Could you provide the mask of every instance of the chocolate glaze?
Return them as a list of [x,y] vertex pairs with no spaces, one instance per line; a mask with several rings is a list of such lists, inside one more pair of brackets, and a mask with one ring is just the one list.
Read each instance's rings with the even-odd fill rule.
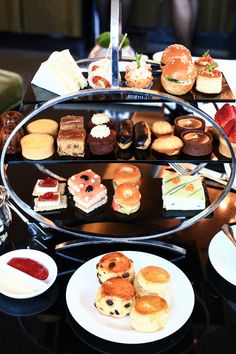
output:
[[[183,116],[176,117],[174,121],[175,129],[174,127],[175,135],[176,135],[180,137],[182,132],[193,130],[194,131],[204,131],[205,129],[205,122],[202,118],[191,115],[185,116],[187,115],[183,115]],[[186,121],[186,124],[178,124],[180,123],[178,122],[183,123],[183,121]],[[188,123],[192,123],[193,124],[188,124]]]
[[213,138],[211,134],[207,132],[204,132],[200,130],[196,131],[194,130],[190,130],[192,131],[186,131],[181,133],[181,138],[184,144],[182,150],[185,154],[193,156],[205,156],[211,153],[213,148],[212,144],[213,140]]
[[117,138],[117,140],[119,144],[126,145],[132,142],[133,137],[133,133],[134,125],[132,120],[130,119],[125,119],[120,122]]
[[148,129],[149,129],[146,123],[147,122],[142,121],[138,121],[134,126],[134,141],[135,147],[140,147],[144,146],[149,137],[149,133]]

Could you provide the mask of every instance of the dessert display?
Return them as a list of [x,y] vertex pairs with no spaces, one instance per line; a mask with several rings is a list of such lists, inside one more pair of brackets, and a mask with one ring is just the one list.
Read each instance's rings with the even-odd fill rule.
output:
[[152,70],[151,65],[146,62],[147,58],[148,57],[141,54],[136,54],[136,61],[132,61],[131,63],[127,65],[126,69],[125,78],[127,86],[141,89],[143,88],[147,88],[151,86],[153,81]]
[[196,176],[183,175],[177,174],[179,175],[164,176],[162,182],[162,191],[163,207],[167,210],[201,210],[205,209],[206,204],[204,188],[203,187],[201,178]]
[[117,139],[118,146],[122,149],[126,149],[129,148],[132,143],[133,139],[134,128],[134,124],[132,120],[133,119],[123,119],[120,123],[118,128]]
[[151,129],[152,133],[157,137],[173,134],[174,130],[171,124],[168,122],[164,120],[160,120],[153,122]]
[[181,95],[185,94],[192,89],[196,79],[197,73],[192,62],[189,58],[185,56],[179,57],[174,57],[169,60],[162,69],[161,79],[161,83],[163,87],[168,93],[176,95]]
[[50,177],[46,177],[45,179],[38,179],[34,187],[32,195],[34,196],[38,196],[42,194],[44,194],[48,192],[56,193],[60,193],[60,195],[63,195],[65,191],[65,183],[59,183],[57,180]]
[[57,193],[51,192],[47,192],[45,193],[40,195],[34,199],[34,210],[40,212],[45,211],[49,211],[68,208],[67,207],[67,199],[66,195],[60,195],[60,193],[56,192]]
[[76,207],[86,213],[89,213],[98,208],[107,202],[107,189],[101,182],[100,176],[99,176],[90,169],[81,172],[77,174],[71,176],[68,180],[68,187],[69,191],[73,196],[74,201]]
[[138,296],[149,295],[160,295],[158,296],[164,297],[169,293],[170,289],[170,276],[168,272],[164,269],[153,265],[151,265],[141,269],[136,273],[134,281],[134,285],[137,292]]
[[132,260],[125,256],[123,253],[119,252],[113,252],[107,254],[101,258],[96,267],[97,271],[97,275],[98,279],[101,284],[105,282],[106,280],[114,277],[123,278],[124,278],[132,282],[134,278],[134,268]]
[[[19,112],[15,111],[9,111],[0,115],[0,150],[2,150],[8,138],[18,123],[23,119],[23,115]],[[22,127],[21,129],[17,131],[17,132],[11,140],[8,146],[7,150],[7,154],[15,154],[21,151],[21,147],[20,142],[21,139],[24,135],[24,131]]]
[[178,154],[184,145],[182,140],[178,137],[173,135],[165,135],[167,136],[162,136],[154,140],[150,148],[156,152],[168,155],[170,156]]
[[86,132],[84,128],[80,128],[82,129],[77,129],[59,130],[59,132],[57,138],[57,150],[59,155],[62,156],[68,156],[83,157],[85,152],[85,144]]
[[97,309],[100,313],[104,315],[109,316],[116,318],[121,318],[125,317],[129,315],[131,310],[134,303],[136,291],[131,282],[126,279],[114,277],[107,280],[102,284],[97,293],[95,301],[95,305]]
[[179,136],[180,137],[182,132],[192,130],[190,131],[202,130],[200,131],[205,131],[205,122],[202,118],[191,115],[186,115],[188,116],[180,116],[174,119],[174,129],[175,135]]
[[91,63],[88,68],[88,79],[89,85],[93,88],[97,89],[102,88],[110,88],[112,84],[111,80],[112,76],[111,58],[104,58],[99,60],[98,60]]
[[47,90],[55,93],[59,95],[63,95],[73,93],[75,93],[81,89],[85,88],[87,85],[87,81],[83,75],[79,67],[74,59],[71,55],[69,50],[67,48],[66,50],[53,52],[46,61],[41,64],[40,67],[34,76],[31,83]]
[[113,210],[114,210],[120,213],[129,215],[133,213],[137,212],[140,207],[140,203],[141,195],[137,188],[132,184],[130,183],[122,183],[116,187],[115,192],[113,197],[112,206]]
[[[214,63],[214,59],[211,56],[209,52],[209,50],[207,50],[207,51],[203,53],[203,55],[194,61],[194,65],[197,72],[202,72],[200,71],[207,69],[205,68],[212,64],[213,61]],[[217,62],[216,65],[217,66],[218,66]]]
[[60,122],[60,130],[81,129],[84,128],[84,118],[83,116],[71,115],[66,115],[68,116],[61,117]]
[[117,134],[115,130],[111,129],[107,126],[107,125],[104,124],[96,126],[92,128],[88,136],[87,140],[89,147],[90,151],[95,155],[105,155],[110,153],[113,152],[116,142],[116,136]]
[[153,332],[162,330],[165,326],[167,322],[169,315],[169,307],[167,301],[163,298],[156,295],[145,295],[138,298],[135,303],[130,313],[130,323],[133,328],[137,331],[142,332]]
[[148,148],[151,143],[151,132],[149,127],[147,123],[143,121],[138,121],[140,122],[135,123],[134,128],[134,146],[138,149],[144,150]]
[[132,164],[122,164],[114,170],[113,181],[113,186],[115,190],[119,185],[120,185],[124,183],[129,183],[133,184],[136,188],[139,188],[141,184],[141,174],[140,169],[136,166]]
[[205,68],[205,69],[200,71],[197,76],[196,83],[196,90],[199,92],[209,94],[219,94],[222,90],[222,74],[220,70],[215,69],[217,65],[213,60],[212,63]]
[[42,118],[31,122],[28,124],[26,128],[28,133],[43,134],[47,134],[51,135],[55,138],[56,138],[58,130],[58,123],[55,121],[51,119]]
[[7,262],[8,265],[33,277],[39,280],[45,280],[47,279],[49,274],[48,270],[45,266],[34,260],[30,258],[22,257],[14,257]]
[[170,59],[177,57],[182,57],[184,56],[191,61],[192,59],[191,52],[184,46],[180,44],[171,44],[173,45],[169,45],[163,52],[161,59],[161,68],[162,68],[168,63]]
[[45,159],[51,157],[54,153],[54,139],[51,135],[47,134],[42,134],[30,133],[32,134],[25,135],[20,141],[22,152],[23,157],[24,157],[31,160],[38,160]]
[[184,144],[182,150],[185,154],[193,156],[205,156],[211,153],[213,149],[213,138],[211,134],[207,132],[199,131],[195,131],[189,130],[191,131],[186,131],[181,133],[181,138]]
[[109,114],[103,113],[96,113],[95,115],[94,113],[91,119],[88,123],[88,129],[90,130],[94,127],[100,125],[107,125],[110,129],[114,129],[115,127],[113,120],[107,115]]

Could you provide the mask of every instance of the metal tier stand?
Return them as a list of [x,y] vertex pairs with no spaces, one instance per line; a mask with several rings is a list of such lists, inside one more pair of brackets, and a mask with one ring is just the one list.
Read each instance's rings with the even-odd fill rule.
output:
[[[121,12],[119,0],[111,0],[111,22],[112,86],[110,89],[88,89],[68,95],[57,97],[41,105],[23,119],[14,129],[7,140],[4,146],[1,157],[0,166],[2,181],[14,204],[9,201],[5,201],[22,219],[26,223],[33,238],[45,247],[46,242],[50,236],[49,232],[52,230],[66,234],[77,239],[60,244],[57,248],[64,249],[68,247],[74,247],[83,243],[91,243],[91,244],[103,242],[124,243],[152,244],[154,246],[171,250],[185,256],[186,250],[180,247],[167,243],[155,240],[157,238],[178,232],[190,226],[209,215],[220,203],[225,197],[231,188],[234,180],[235,172],[235,158],[233,149],[225,133],[215,122],[212,118],[202,111],[183,100],[170,95],[161,93],[157,91],[145,89],[136,89],[118,86],[118,78],[119,72],[118,68],[119,58],[119,53],[118,48],[121,31]],[[101,95],[115,95],[122,97],[129,94],[142,96],[144,98],[152,98],[174,103],[178,104],[202,117],[212,125],[224,138],[232,156],[232,167],[228,182],[217,200],[213,202],[204,210],[190,219],[187,219],[175,228],[157,233],[151,233],[143,235],[133,235],[132,238],[121,234],[118,240],[115,236],[107,236],[86,232],[78,232],[72,229],[64,228],[47,218],[37,213],[17,195],[10,185],[7,174],[7,167],[5,160],[7,149],[12,139],[17,132],[36,115],[57,104],[68,101]],[[46,174],[61,180],[66,180],[62,177],[58,176],[48,169],[36,163],[36,167]],[[187,174],[194,174],[200,170],[205,164],[201,164],[196,169],[192,171],[181,169],[181,172]],[[179,164],[174,164],[173,167],[179,171],[181,167]]]

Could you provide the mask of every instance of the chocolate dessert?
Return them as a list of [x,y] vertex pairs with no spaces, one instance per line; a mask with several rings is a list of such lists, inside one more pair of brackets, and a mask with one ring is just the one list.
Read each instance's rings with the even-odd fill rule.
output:
[[176,118],[175,118],[174,122],[175,128],[174,127],[175,135],[176,135],[180,137],[182,132],[189,131],[199,131],[197,130],[204,131],[205,129],[205,122],[202,118],[193,116],[192,115],[190,116],[180,116]]
[[213,148],[212,144],[213,138],[211,134],[207,132],[203,132],[199,130],[198,131],[190,130],[192,131],[182,132],[181,137],[182,140],[184,144],[182,150],[185,154],[193,156],[203,156],[207,155],[211,153]]
[[115,146],[116,142],[116,131],[112,129],[109,129],[109,127],[105,125],[100,125],[91,129],[91,130],[88,136],[87,143],[88,141],[90,151],[95,155],[104,155],[108,154],[112,152]]
[[65,155],[70,156],[76,156],[83,157],[84,155],[84,149],[86,133],[85,129],[81,128],[83,129],[78,129],[60,130],[58,134],[57,140],[58,150],[58,154],[61,156]]

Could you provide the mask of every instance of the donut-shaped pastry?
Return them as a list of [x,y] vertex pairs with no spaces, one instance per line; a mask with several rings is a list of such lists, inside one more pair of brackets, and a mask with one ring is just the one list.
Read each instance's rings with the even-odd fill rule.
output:
[[10,111],[3,113],[0,117],[0,126],[5,126],[9,127],[11,126],[15,126],[22,120],[23,116],[20,112],[16,111]]
[[138,167],[132,164],[122,164],[122,165],[115,169],[114,174],[113,183],[114,189],[119,185],[125,183],[130,183],[139,188],[139,187],[141,183],[140,179],[141,177],[141,173]]
[[122,253],[120,252],[112,252],[114,253],[109,253],[102,257],[96,267],[97,269],[97,276],[99,280],[100,283],[102,283],[108,279],[114,277],[119,277],[124,278],[130,281],[133,281],[134,277],[134,269],[132,260],[131,260]]
[[135,212],[139,209],[140,205],[141,194],[140,193],[137,188],[130,183],[123,183],[118,186],[115,191],[112,204],[113,210],[117,211],[121,213],[129,215],[130,214]]

